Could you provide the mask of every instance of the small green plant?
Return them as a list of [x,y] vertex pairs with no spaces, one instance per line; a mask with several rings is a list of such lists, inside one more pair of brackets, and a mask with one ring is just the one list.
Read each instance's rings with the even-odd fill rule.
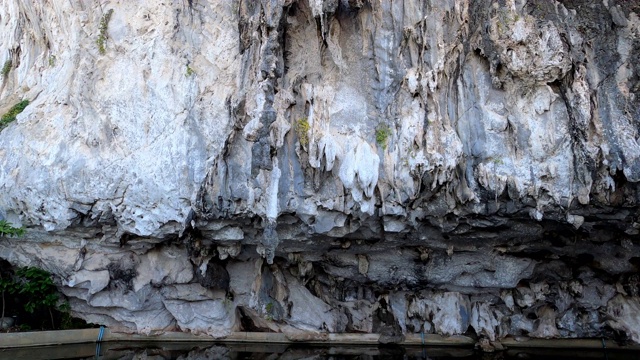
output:
[[188,63],[186,66],[186,69],[185,76],[189,77],[195,74],[195,72],[189,65]]
[[295,131],[299,139],[300,144],[304,146],[306,146],[307,145],[309,140],[308,135],[308,131],[310,130],[310,126],[308,121],[307,118],[303,118],[299,120],[298,120],[295,125]]
[[71,315],[70,310],[70,306],[68,302],[64,301],[58,305],[57,310],[62,314],[61,319],[60,328],[64,330],[69,329],[73,329],[75,328],[74,323],[74,319]]
[[8,75],[12,67],[12,61],[10,60],[6,60],[2,68],[2,76],[5,77]]
[[3,236],[17,236],[15,237],[23,236],[25,232],[25,228],[23,227],[18,228],[14,227],[9,223],[5,220],[0,220],[0,235]]
[[56,307],[58,300],[57,289],[54,284],[51,275],[47,271],[34,267],[25,267],[20,269],[16,272],[17,282],[17,292],[21,294],[26,294],[31,298],[24,305],[25,311],[32,313],[37,309],[43,307]]
[[[91,327],[91,324],[88,324],[82,320],[72,317],[70,305],[67,301],[61,301],[61,296],[58,292],[51,275],[47,271],[34,267],[23,267],[13,271],[5,269],[0,270],[0,294],[2,302],[2,310],[1,317],[5,317],[5,293],[13,295],[13,300],[18,299],[17,304],[21,304],[24,311],[32,314],[37,312],[34,320],[39,322],[44,320],[40,316],[40,312],[45,311],[49,312],[52,329],[56,329],[54,322],[54,312],[57,311],[61,319],[60,324],[60,329],[75,329]],[[20,331],[30,331],[35,323],[31,322],[30,324],[22,323],[19,327]],[[15,315],[17,310],[12,306],[12,311]]]
[[6,127],[10,123],[15,120],[17,115],[21,113],[29,104],[29,100],[24,99],[15,105],[5,114],[0,118],[0,131]]
[[113,9],[110,9],[102,16],[99,27],[99,34],[96,43],[98,46],[99,53],[103,55],[107,52],[105,46],[107,38],[107,31],[109,22],[111,17],[113,13]]
[[265,320],[269,321],[273,321],[274,319],[273,311],[274,309],[274,304],[271,302],[270,302],[265,305],[265,312],[266,312],[265,316]]
[[51,55],[50,57],[49,55],[48,62],[50,67],[54,67],[56,62],[56,57],[55,55]]
[[391,129],[386,125],[380,125],[376,130],[376,142],[384,149],[386,149],[389,136],[391,135]]
[[23,306],[28,313],[32,313],[36,310],[46,308],[49,312],[51,319],[52,328],[55,328],[52,309],[56,309],[59,298],[56,286],[53,282],[51,274],[44,270],[34,267],[24,267],[17,270],[15,276],[15,281],[11,292],[21,294],[25,296],[29,299]]

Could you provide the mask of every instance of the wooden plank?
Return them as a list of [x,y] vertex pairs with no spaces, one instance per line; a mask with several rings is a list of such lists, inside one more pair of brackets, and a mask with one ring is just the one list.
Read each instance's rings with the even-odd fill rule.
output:
[[17,333],[6,333],[0,334],[0,348],[14,348],[21,347],[44,346],[70,344],[89,343],[97,341],[99,329],[93,328],[91,329],[65,330],[55,331],[21,332]]
[[500,343],[507,348],[536,348],[559,349],[609,349],[632,350],[640,350],[640,345],[636,344],[631,344],[622,346],[611,340],[593,339],[544,339],[528,338],[518,339],[509,337],[500,340]]
[[[223,338],[179,332],[169,332],[153,335],[115,333],[105,328],[103,339],[104,343],[128,342],[153,343],[181,343],[188,342],[209,344],[213,343],[242,344],[256,343],[273,344],[290,344],[299,343],[325,345],[365,345],[378,346],[380,334],[346,333],[338,333],[332,334],[308,332],[293,333],[245,332],[234,332]],[[71,344],[95,343],[98,337],[99,328],[88,329],[10,333],[0,334],[0,349]],[[588,349],[603,349],[640,350],[640,345],[636,344],[622,346],[612,341],[604,341],[604,347],[601,339],[550,339],[506,338],[499,341],[506,348]],[[444,336],[432,334],[405,334],[405,340],[399,345],[410,346],[472,347],[476,344],[474,339],[466,336]]]

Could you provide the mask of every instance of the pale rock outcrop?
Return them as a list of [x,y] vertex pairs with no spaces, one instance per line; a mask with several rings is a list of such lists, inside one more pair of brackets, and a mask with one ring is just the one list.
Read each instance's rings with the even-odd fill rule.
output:
[[283,331],[293,339],[304,332],[381,332],[386,340],[400,341],[404,332],[462,334],[471,327],[487,343],[511,334],[538,337],[612,337],[612,329],[640,343],[637,298],[640,294],[640,190],[640,61],[640,7],[631,1],[610,0],[585,4],[579,1],[357,0],[170,1],[70,0],[43,2],[5,0],[0,8],[0,65],[8,64],[0,85],[0,115],[24,98],[30,105],[0,132],[0,218],[27,229],[25,237],[0,239],[0,257],[15,266],[38,266],[52,273],[75,315],[118,331],[149,333],[176,330],[220,336],[235,330]]
[[196,333],[204,333],[213,337],[223,337],[228,335],[233,331],[238,329],[236,325],[235,313],[232,308],[232,303],[224,299],[195,301],[186,301],[180,300],[164,300],[163,303],[166,308],[176,320],[177,325],[180,329]]
[[440,334],[451,335],[461,334],[466,331],[469,325],[471,312],[471,308],[468,297],[459,293],[449,292],[443,293],[422,293],[410,303],[408,310],[408,316],[418,316],[424,320],[428,320],[433,324],[435,332]]
[[501,312],[490,308],[490,304],[482,302],[483,303],[477,302],[472,305],[471,311],[470,324],[478,335],[487,337],[490,341],[495,341],[503,335],[500,331],[501,322],[504,316]]
[[610,301],[607,307],[607,314],[611,317],[608,323],[613,328],[625,332],[635,343],[640,342],[640,334],[637,330],[640,324],[638,324],[639,319],[637,315],[640,311],[640,302],[638,297],[629,298],[622,295],[618,295]]
[[187,256],[186,249],[170,248],[165,248],[157,250],[153,250],[147,253],[141,260],[136,269],[138,275],[132,280],[133,290],[137,291],[148,284],[158,286],[164,283],[169,284],[178,284],[189,283],[193,278],[193,270],[191,264],[183,261]]
[[88,289],[88,294],[92,295],[102,290],[108,286],[110,279],[109,272],[106,270],[96,271],[82,270],[73,274],[69,279],[66,285],[70,287],[83,288]]

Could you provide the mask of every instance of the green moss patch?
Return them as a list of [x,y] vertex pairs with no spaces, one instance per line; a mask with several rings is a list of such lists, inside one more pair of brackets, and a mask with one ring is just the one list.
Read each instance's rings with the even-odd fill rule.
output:
[[310,129],[310,125],[307,119],[308,118],[303,118],[299,120],[298,120],[295,125],[295,131],[298,137],[299,141],[302,146],[306,146],[307,145],[309,140],[308,136],[308,132]]
[[9,73],[12,67],[12,62],[11,60],[7,60],[4,64],[1,71],[3,77],[6,77]]
[[380,125],[376,130],[376,142],[384,149],[386,149],[388,141],[388,139],[391,134],[391,129],[386,125]]
[[107,31],[109,22],[113,13],[113,9],[110,9],[105,13],[101,19],[99,27],[99,35],[96,41],[98,48],[100,54],[104,55],[107,52],[105,47],[107,38]]
[[15,120],[17,115],[23,111],[29,104],[29,100],[22,100],[11,108],[8,112],[1,117],[0,122],[0,131],[9,125],[8,124]]

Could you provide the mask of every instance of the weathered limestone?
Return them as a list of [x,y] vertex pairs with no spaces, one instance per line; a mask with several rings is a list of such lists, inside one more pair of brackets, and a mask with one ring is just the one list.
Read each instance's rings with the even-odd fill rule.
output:
[[[350,1],[307,0],[135,2],[125,0],[33,2],[6,0],[0,10],[0,63],[12,62],[0,85],[0,115],[23,98],[31,104],[0,133],[0,218],[28,229],[24,238],[0,238],[0,257],[17,266],[38,266],[52,272],[76,315],[119,331],[148,333],[176,330],[220,337],[237,330],[279,331],[294,339],[304,332],[381,332],[384,342],[400,341],[406,333],[464,334],[471,329],[486,346],[507,335],[539,337],[603,337],[640,342],[640,276],[640,142],[640,6],[631,1],[462,1],[458,0]],[[102,33],[100,23],[111,9],[113,13]]]

